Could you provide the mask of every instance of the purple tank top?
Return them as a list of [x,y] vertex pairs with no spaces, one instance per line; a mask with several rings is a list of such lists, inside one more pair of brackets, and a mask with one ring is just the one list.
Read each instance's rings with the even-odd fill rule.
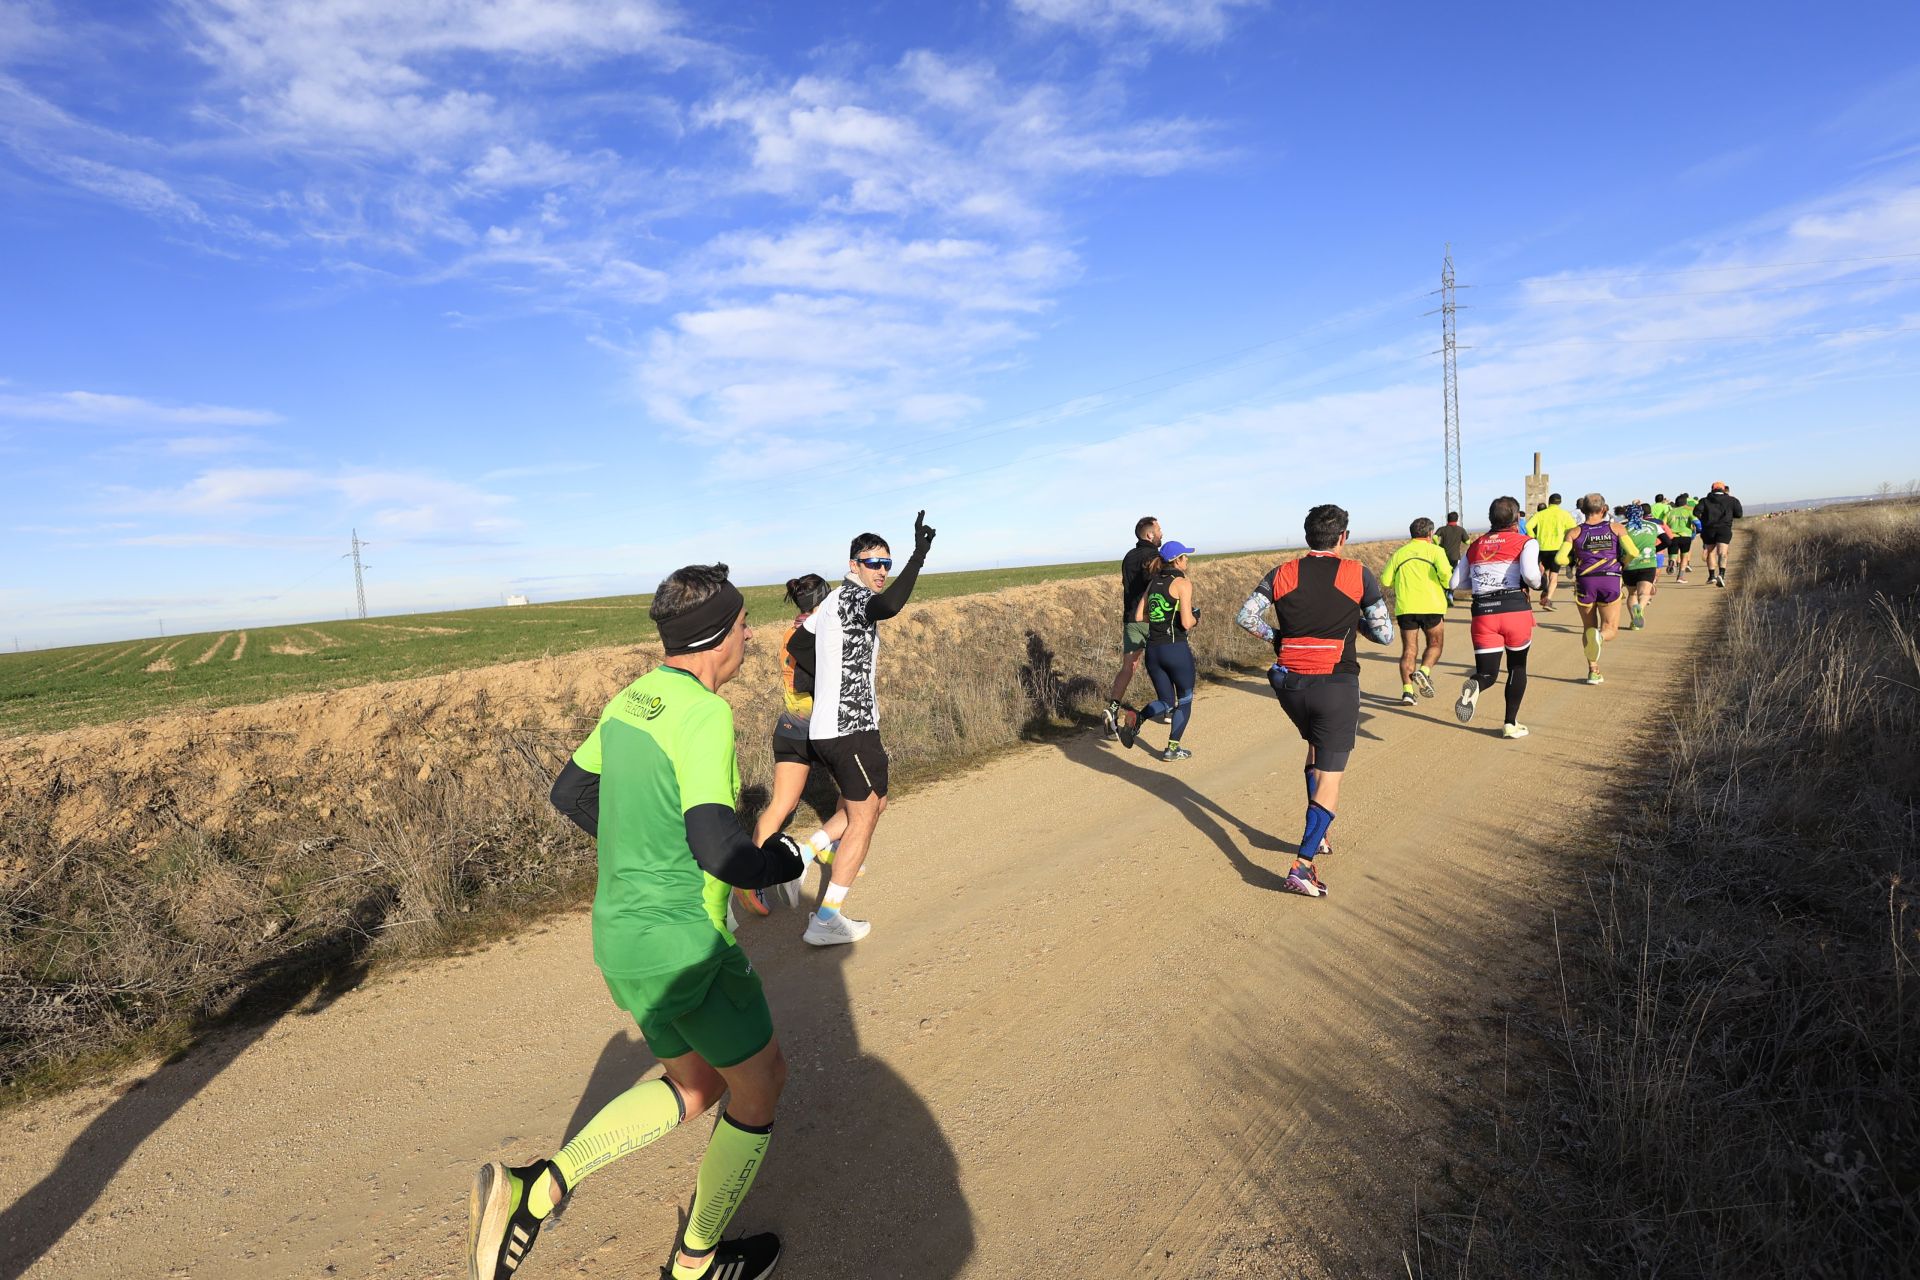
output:
[[1570,538],[1576,577],[1607,576],[1620,577],[1619,542],[1609,521],[1596,524],[1583,523],[1576,527]]

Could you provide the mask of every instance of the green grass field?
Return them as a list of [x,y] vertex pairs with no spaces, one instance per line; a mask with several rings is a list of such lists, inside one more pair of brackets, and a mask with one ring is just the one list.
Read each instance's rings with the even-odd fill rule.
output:
[[[647,610],[650,594],[554,603],[256,628],[0,655],[0,737],[104,722],[181,707],[212,707],[254,703],[294,693],[416,677],[604,646],[629,645],[656,638]],[[913,599],[925,601],[1036,583],[1111,574],[1118,580],[1117,560],[922,575]],[[791,616],[779,586],[745,588],[751,618],[770,622]]]

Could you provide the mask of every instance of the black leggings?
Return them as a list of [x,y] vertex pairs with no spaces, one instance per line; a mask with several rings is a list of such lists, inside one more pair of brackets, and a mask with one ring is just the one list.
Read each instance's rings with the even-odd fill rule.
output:
[[[1505,721],[1510,724],[1516,723],[1519,710],[1527,686],[1527,658],[1530,647],[1517,650],[1505,650],[1508,672],[1505,700]],[[1483,693],[1498,681],[1501,659],[1501,650],[1475,654],[1476,668],[1475,677]]]

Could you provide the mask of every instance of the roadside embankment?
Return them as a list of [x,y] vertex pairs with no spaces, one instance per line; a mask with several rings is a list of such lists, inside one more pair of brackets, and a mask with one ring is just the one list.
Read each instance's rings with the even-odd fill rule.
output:
[[1680,695],[1657,722],[1594,725],[1595,769],[1568,826],[1585,881],[1546,947],[1557,949],[1558,967],[1479,1028],[1484,1061],[1459,1100],[1460,1138],[1449,1207],[1425,1213],[1408,1250],[1439,1274],[1869,1277],[1920,1274],[1920,507],[1907,502],[1745,522],[1736,547],[1731,601],[1702,638]]

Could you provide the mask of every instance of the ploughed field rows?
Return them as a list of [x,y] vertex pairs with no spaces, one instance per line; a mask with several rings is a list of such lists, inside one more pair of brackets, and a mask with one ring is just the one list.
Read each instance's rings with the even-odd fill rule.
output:
[[[221,631],[0,655],[0,736],[103,723],[176,708],[209,708],[262,702],[290,694],[412,678],[589,649],[643,643],[657,637],[647,613],[650,593],[555,603]],[[924,575],[914,597],[925,601],[1038,583],[1115,573],[1115,563],[1105,561]],[[790,614],[779,586],[746,588],[750,616],[757,622],[782,620]]]

